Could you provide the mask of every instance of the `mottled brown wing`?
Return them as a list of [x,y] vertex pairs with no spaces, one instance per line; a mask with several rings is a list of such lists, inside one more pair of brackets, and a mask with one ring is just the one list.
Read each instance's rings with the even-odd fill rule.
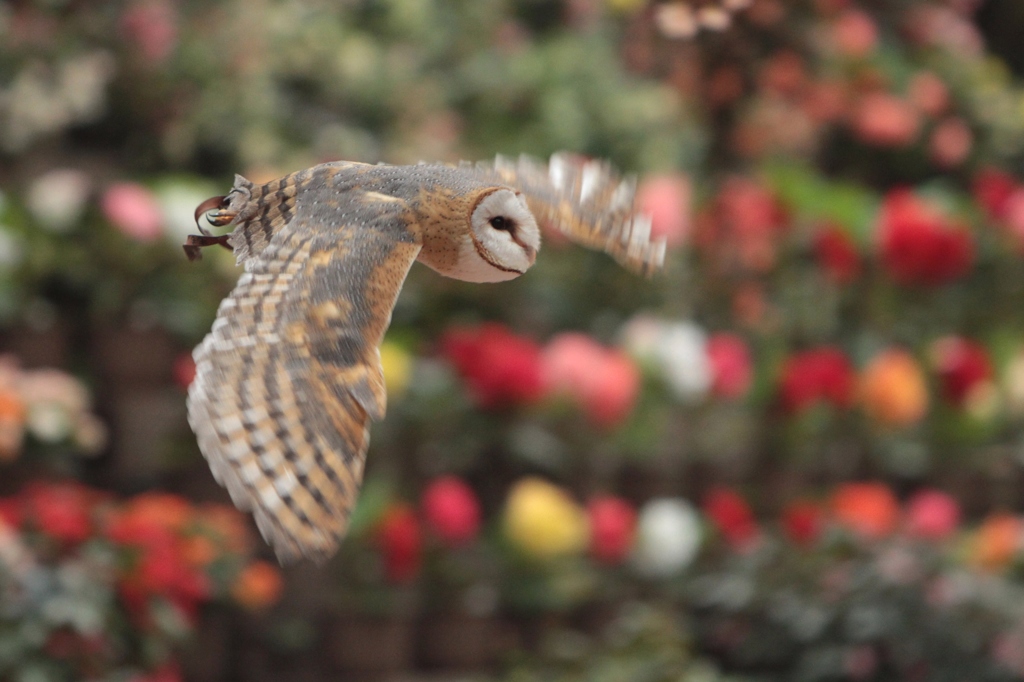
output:
[[[275,232],[258,254],[246,260],[246,271],[231,294],[222,302],[211,332],[194,352],[197,371],[188,399],[189,421],[217,480],[227,488],[238,507],[252,511],[260,530],[283,562],[301,556],[324,559],[336,550],[358,495],[368,441],[368,422],[383,417],[386,401],[378,347],[402,283],[420,248],[403,202],[377,202],[364,196],[346,200],[345,213],[329,202],[300,202],[291,221]],[[339,215],[348,216],[344,224],[338,224]]]
[[486,177],[494,177],[523,192],[532,211],[537,219],[585,246],[606,251],[631,270],[647,275],[663,266],[666,245],[664,239],[652,239],[650,218],[635,213],[634,202],[636,186],[635,178],[621,176],[606,162],[564,153],[553,155],[547,164],[527,156],[514,159],[499,156],[494,163],[478,163],[475,168]]

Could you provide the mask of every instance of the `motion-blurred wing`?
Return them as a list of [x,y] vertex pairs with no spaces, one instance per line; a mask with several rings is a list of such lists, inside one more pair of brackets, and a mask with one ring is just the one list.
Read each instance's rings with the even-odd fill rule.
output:
[[403,202],[380,202],[368,194],[345,202],[345,224],[338,224],[339,207],[326,201],[297,201],[289,221],[274,232],[258,254],[246,260],[246,271],[219,309],[212,331],[194,351],[197,373],[188,395],[188,419],[217,480],[228,489],[236,506],[253,512],[261,532],[283,561],[302,555],[322,560],[335,551],[343,535],[361,483],[370,419],[382,418],[386,400],[378,347],[403,281],[421,246],[408,229],[410,222]]
[[588,247],[606,251],[631,270],[648,275],[663,265],[665,251],[665,239],[652,239],[650,218],[636,214],[634,208],[636,181],[634,177],[622,177],[607,162],[561,153],[553,156],[547,164],[526,156],[514,159],[499,156],[493,164],[477,163],[476,170],[486,176],[495,176],[503,182],[523,192],[532,211],[539,222],[546,223],[575,241]]

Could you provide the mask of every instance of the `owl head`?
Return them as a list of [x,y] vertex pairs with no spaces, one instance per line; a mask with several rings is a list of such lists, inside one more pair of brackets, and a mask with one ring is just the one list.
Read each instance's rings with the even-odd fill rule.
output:
[[534,264],[540,245],[540,231],[536,221],[521,193],[506,187],[488,187],[458,198],[461,210],[445,211],[443,222],[436,213],[428,223],[433,223],[426,231],[421,261],[446,276],[470,282],[500,282],[518,277]]

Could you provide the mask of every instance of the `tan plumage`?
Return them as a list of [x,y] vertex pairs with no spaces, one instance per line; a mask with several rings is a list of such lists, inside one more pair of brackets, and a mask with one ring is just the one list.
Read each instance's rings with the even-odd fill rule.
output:
[[526,158],[462,167],[369,165],[341,162],[319,165],[257,187],[239,175],[229,195],[206,202],[199,208],[216,225],[235,225],[227,237],[192,236],[185,250],[195,258],[201,245],[220,244],[232,248],[245,271],[233,292],[222,302],[211,331],[194,352],[197,374],[188,394],[188,418],[215,477],[227,488],[237,506],[253,512],[259,528],[282,561],[302,556],[323,559],[336,551],[359,492],[371,420],[384,417],[386,398],[378,348],[406,274],[417,259],[444,275],[477,282],[508,280],[530,268],[541,243],[537,218],[587,246],[604,249],[633,270],[648,273],[662,264],[665,243],[650,240],[650,221],[633,213],[634,182],[617,176],[607,164],[557,154],[548,165]]

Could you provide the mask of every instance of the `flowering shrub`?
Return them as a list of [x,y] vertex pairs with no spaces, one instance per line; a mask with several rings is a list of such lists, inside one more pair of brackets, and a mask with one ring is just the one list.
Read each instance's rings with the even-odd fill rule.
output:
[[0,664],[0,676],[15,678],[43,668],[50,679],[73,680],[131,674],[165,675],[159,679],[179,680],[173,647],[195,631],[201,606],[217,601],[259,611],[275,603],[282,587],[277,568],[251,558],[247,523],[236,509],[217,505],[195,505],[175,495],[149,492],[126,500],[71,482],[37,482],[0,501],[0,590],[5,607],[0,617],[0,627],[10,639],[11,652]]

